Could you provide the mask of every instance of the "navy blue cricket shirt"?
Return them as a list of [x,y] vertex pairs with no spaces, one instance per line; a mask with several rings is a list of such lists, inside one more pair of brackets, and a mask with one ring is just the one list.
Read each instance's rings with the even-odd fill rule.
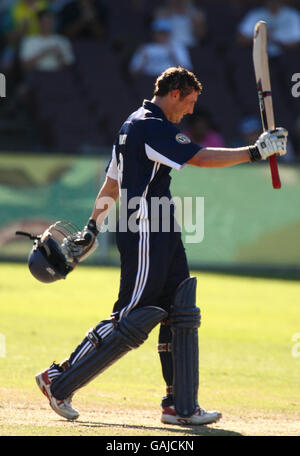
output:
[[201,148],[180,131],[173,123],[168,120],[161,109],[157,105],[145,99],[141,108],[130,115],[119,131],[113,147],[112,158],[107,168],[107,175],[112,178],[118,180],[121,199],[121,204],[128,203],[133,198],[141,198],[143,202],[140,206],[139,217],[145,218],[150,217],[151,197],[166,197],[171,200],[170,185],[171,180],[170,173],[172,169],[181,170],[188,160],[192,158]]

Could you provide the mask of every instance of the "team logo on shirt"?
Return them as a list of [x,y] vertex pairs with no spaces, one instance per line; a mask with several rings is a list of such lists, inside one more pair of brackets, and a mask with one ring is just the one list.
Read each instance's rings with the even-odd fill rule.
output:
[[185,135],[181,133],[178,133],[175,138],[178,143],[183,144],[187,144],[191,142],[190,138],[189,138]]

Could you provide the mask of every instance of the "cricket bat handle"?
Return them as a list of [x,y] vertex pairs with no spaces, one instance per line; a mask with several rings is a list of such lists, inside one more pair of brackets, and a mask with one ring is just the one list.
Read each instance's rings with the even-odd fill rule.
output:
[[278,169],[277,162],[277,158],[275,154],[269,157],[269,162],[271,171],[272,183],[274,189],[280,189],[281,187],[281,183]]
[[[274,112],[271,98],[267,98],[265,94],[265,100],[264,98],[265,103],[263,104],[263,108],[261,108],[261,113],[263,129],[264,131],[271,130],[275,130]],[[274,189],[281,189],[281,182],[277,162],[277,158],[276,154],[269,157],[269,163],[271,172],[272,184]],[[271,96],[271,90],[267,94]]]
[[[278,167],[276,154],[273,155],[269,157],[269,162],[271,174],[273,188],[276,189],[280,189],[281,187],[281,182]],[[263,127],[264,131],[269,130],[274,130],[275,128],[274,116],[273,109],[267,109],[267,111],[266,112],[262,114],[263,123]]]

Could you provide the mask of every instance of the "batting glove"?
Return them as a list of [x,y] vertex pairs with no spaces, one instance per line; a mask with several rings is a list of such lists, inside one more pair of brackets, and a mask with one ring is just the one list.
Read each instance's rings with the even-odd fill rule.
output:
[[254,146],[249,146],[249,152],[251,161],[264,160],[273,155],[276,154],[281,156],[286,154],[287,150],[287,143],[288,131],[283,128],[279,127],[274,130],[263,132],[259,137]]
[[99,232],[95,221],[96,220],[90,219],[85,227],[80,231],[73,236],[65,238],[63,245],[64,249],[68,252],[68,255],[72,257],[76,262],[82,261],[87,258],[90,254],[94,252],[98,245],[98,242],[96,238]]
[[91,219],[89,219],[88,224],[84,227],[82,231],[77,234],[78,237],[73,242],[77,245],[88,247],[93,245],[99,232],[97,228],[97,226],[95,220]]

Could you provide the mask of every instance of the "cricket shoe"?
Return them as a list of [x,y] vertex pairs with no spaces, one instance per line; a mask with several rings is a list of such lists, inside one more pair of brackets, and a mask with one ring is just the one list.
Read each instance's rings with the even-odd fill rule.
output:
[[163,407],[162,412],[161,421],[166,424],[185,425],[204,425],[213,423],[218,421],[222,416],[221,412],[215,411],[206,411],[199,407],[197,408],[192,416],[188,417],[182,417],[178,415],[175,410],[174,406],[170,406],[168,407]]
[[56,413],[65,418],[69,420],[76,420],[79,416],[79,412],[72,408],[71,403],[71,396],[63,400],[56,399],[51,392],[51,381],[49,378],[48,373],[49,369],[42,372],[35,377],[37,384],[44,395],[48,398],[50,406]]

